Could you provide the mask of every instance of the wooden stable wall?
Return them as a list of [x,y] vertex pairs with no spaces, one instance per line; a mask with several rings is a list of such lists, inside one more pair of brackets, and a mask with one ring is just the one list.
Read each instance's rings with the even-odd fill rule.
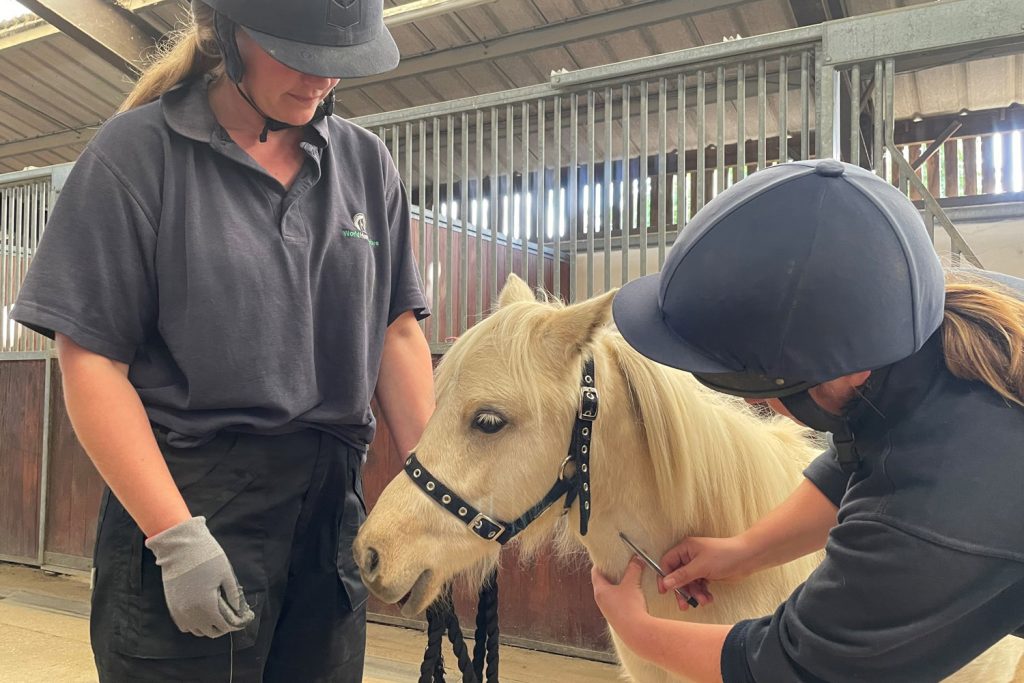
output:
[[[55,359],[39,360],[0,360],[0,559],[60,569],[86,570],[90,567],[102,482],[74,436],[64,405],[59,368]],[[502,634],[543,649],[563,652],[581,650],[608,651],[604,623],[593,602],[588,569],[579,562],[575,568],[562,566],[548,555],[522,567],[514,549],[504,551],[499,585]],[[396,452],[385,424],[380,425],[363,472],[368,505],[372,505],[388,482],[402,471],[403,454]],[[40,505],[43,495],[44,467],[43,444],[47,364],[50,368],[49,420],[45,462],[45,536],[42,554],[39,547]],[[395,608],[372,601],[370,612],[394,620],[399,613]],[[465,627],[472,627],[467,595],[458,597]],[[550,255],[546,260],[544,278],[549,290],[556,270]],[[563,292],[568,288],[568,266],[563,262],[560,275]],[[491,310],[490,285],[482,291],[484,311]],[[504,282],[505,246],[499,250],[499,274]],[[470,311],[476,311],[475,284],[471,283]],[[518,273],[521,263],[516,247],[513,261]],[[458,248],[462,233],[457,232],[454,247]],[[440,311],[443,329],[446,323],[445,310]],[[530,283],[535,283],[535,270],[530,270]],[[475,254],[471,235],[469,253]]]

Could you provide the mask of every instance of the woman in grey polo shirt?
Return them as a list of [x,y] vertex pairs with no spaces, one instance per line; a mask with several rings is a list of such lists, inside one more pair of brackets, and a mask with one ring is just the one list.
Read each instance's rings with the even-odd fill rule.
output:
[[367,596],[351,556],[351,541],[365,513],[360,482],[362,460],[375,428],[369,400],[376,397],[399,450],[411,450],[433,408],[431,357],[417,321],[428,314],[413,260],[405,191],[386,149],[376,137],[332,114],[337,79],[377,74],[397,66],[398,50],[382,21],[382,0],[209,0],[193,4],[194,20],[141,79],[118,115],[105,124],[82,154],[63,189],[14,310],[17,321],[56,338],[68,409],[78,437],[108,484],[97,539],[92,641],[101,681],[209,680],[361,681]]
[[[639,589],[641,566],[633,562],[617,586],[595,572],[595,597],[611,625],[630,649],[688,680],[738,682],[936,681],[947,677],[1009,634],[1024,635],[1024,495],[1024,300],[1024,281],[994,273],[956,273],[948,283],[916,207],[892,185],[866,170],[830,159],[782,164],[754,174],[708,203],[680,235],[661,273],[629,283],[615,296],[614,319],[628,342],[651,359],[692,372],[706,387],[757,402],[831,436],[829,449],[805,470],[806,479],[781,506],[734,539],[690,538],[666,552],[661,562],[671,574],[659,587],[686,585],[704,603],[711,599],[706,582],[737,578],[824,548],[825,560],[772,615],[731,625],[686,623],[650,617]],[[1012,639],[1000,646],[1011,667],[1021,645]]]

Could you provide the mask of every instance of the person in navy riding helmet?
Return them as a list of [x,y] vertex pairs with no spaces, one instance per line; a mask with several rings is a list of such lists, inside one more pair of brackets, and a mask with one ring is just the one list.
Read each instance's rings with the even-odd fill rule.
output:
[[1020,493],[1024,465],[1024,281],[982,271],[944,273],[915,206],[894,187],[868,171],[832,160],[783,163],[756,173],[711,201],[680,234],[661,273],[628,283],[616,296],[612,310],[619,330],[632,346],[655,361],[690,372],[707,387],[763,404],[811,428],[830,433],[829,449],[807,467],[804,481],[785,502],[745,532],[733,538],[685,538],[661,558],[668,575],[658,589],[684,586],[706,605],[716,581],[738,578],[824,548],[825,560],[774,614],[724,627],[651,618],[639,588],[642,565],[633,561],[617,585],[595,571],[595,598],[608,621],[629,648],[672,673],[696,681],[935,681],[950,675],[1004,636],[1024,634],[1024,497]]
[[429,315],[414,262],[405,190],[385,145],[373,135],[333,114],[338,80],[386,72],[398,64],[399,52],[383,21],[383,0],[208,0],[193,2],[190,20],[141,78],[120,110],[91,140],[64,185],[13,311],[16,320],[56,339],[68,412],[79,439],[109,487],[102,502],[95,551],[91,639],[100,681],[362,681],[366,592],[350,549],[365,512],[360,477],[375,425],[369,402],[375,397],[399,451],[411,451],[433,409],[432,359],[417,320]]

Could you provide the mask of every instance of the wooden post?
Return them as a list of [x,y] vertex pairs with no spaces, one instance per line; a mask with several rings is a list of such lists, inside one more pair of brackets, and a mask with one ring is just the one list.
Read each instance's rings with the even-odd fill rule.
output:
[[965,196],[973,196],[978,194],[977,148],[979,139],[978,137],[971,137],[962,139],[964,166],[964,192]]

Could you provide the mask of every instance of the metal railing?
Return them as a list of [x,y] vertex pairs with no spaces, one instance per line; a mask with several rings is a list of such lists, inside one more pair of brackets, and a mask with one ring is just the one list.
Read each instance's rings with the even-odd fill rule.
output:
[[[509,272],[518,274],[536,287],[544,287],[545,263],[552,256],[568,270],[567,287],[555,276],[548,289],[556,296],[574,302],[660,268],[677,231],[710,199],[751,172],[782,160],[809,158],[820,151],[814,132],[819,121],[818,47],[811,32],[800,29],[755,39],[755,46],[728,43],[680,52],[619,78],[612,66],[552,76],[552,83],[354,120],[376,132],[389,147],[418,210],[417,256],[436,314],[442,305],[446,324],[427,328],[435,345],[463,332],[472,318],[481,318]],[[457,242],[442,237],[450,229],[471,237]],[[477,310],[468,310],[472,291]]]
[[21,358],[38,357],[52,348],[52,341],[16,323],[10,317],[10,313],[43,231],[56,195],[70,165],[62,165],[0,175],[0,351],[7,359],[18,353]]

